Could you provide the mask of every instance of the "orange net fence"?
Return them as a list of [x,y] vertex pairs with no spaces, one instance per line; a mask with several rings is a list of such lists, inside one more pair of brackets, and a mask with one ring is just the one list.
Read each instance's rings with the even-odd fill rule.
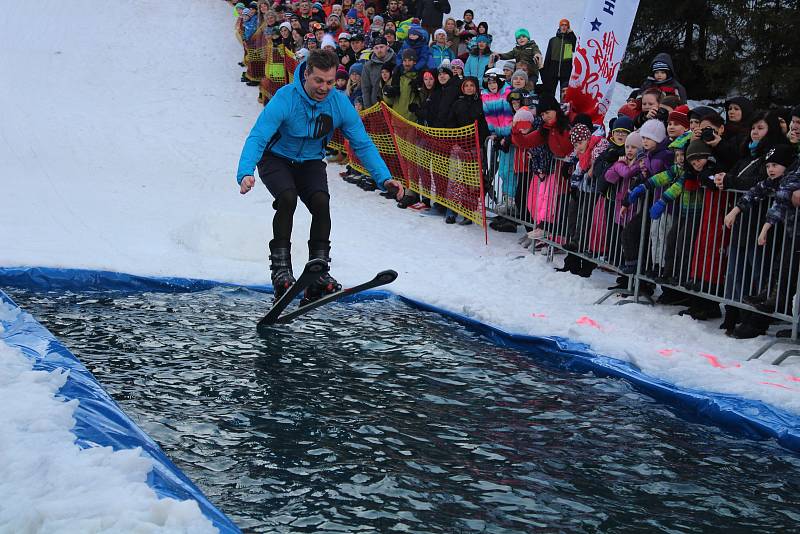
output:
[[[359,112],[367,133],[377,148],[388,168],[393,179],[403,182],[407,187],[408,184],[397,147],[385,104],[380,102],[367,109]],[[364,174],[369,174],[347,142],[346,146],[349,163],[354,169]]]

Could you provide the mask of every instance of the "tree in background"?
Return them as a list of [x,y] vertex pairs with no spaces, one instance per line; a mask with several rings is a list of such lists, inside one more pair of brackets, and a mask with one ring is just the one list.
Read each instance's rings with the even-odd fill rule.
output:
[[678,79],[685,85],[690,96],[697,99],[720,99],[732,94],[747,94],[761,106],[772,104],[795,104],[800,102],[800,0],[695,0],[675,2],[660,0],[641,0],[620,77],[623,83],[637,88],[649,74],[651,60],[658,52],[667,52],[672,56]]

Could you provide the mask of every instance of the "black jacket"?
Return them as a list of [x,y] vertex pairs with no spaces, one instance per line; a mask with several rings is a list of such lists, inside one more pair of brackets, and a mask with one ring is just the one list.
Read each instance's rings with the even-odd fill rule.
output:
[[[555,37],[549,40],[546,53],[544,60],[543,76],[548,76],[553,78],[568,79],[572,71],[573,56],[576,48],[577,38],[573,31],[569,30],[565,35],[558,30]],[[565,49],[571,47],[572,53],[568,59],[564,59]]]
[[675,77],[675,71],[672,60],[670,55],[666,53],[660,53],[656,55],[651,64],[662,62],[668,65],[670,75],[666,80],[658,82],[651,76],[646,79],[641,88],[644,90],[651,87],[656,87],[668,94],[677,94],[685,104],[687,100],[687,93],[684,87]]
[[461,94],[451,107],[448,118],[448,127],[453,128],[457,128],[471,125],[478,121],[478,130],[481,146],[489,134],[487,125],[483,111],[482,101],[477,91],[475,95],[469,96]]
[[460,79],[453,77],[444,85],[438,85],[433,91],[429,100],[426,104],[427,114],[426,118],[429,126],[441,128],[445,128],[449,126],[449,115],[451,107],[460,95]]
[[450,13],[451,7],[448,0],[418,0],[416,8],[416,16],[420,19],[422,27],[433,27],[438,28],[442,27],[443,15]]

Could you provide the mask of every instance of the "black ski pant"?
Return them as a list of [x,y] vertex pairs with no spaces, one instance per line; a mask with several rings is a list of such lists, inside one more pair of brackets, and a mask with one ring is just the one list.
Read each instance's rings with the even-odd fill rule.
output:
[[272,206],[276,210],[273,220],[273,238],[270,244],[270,249],[290,247],[294,215],[298,199],[307,207],[312,217],[309,242],[309,246],[314,249],[328,249],[330,244],[331,221],[326,166],[323,160],[315,160],[296,162],[266,152],[258,164],[259,176],[275,199]]

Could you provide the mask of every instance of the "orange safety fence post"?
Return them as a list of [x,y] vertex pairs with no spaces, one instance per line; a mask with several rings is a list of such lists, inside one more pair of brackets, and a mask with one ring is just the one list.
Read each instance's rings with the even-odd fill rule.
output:
[[485,244],[488,245],[488,226],[486,223],[486,209],[485,194],[484,181],[483,166],[481,156],[481,148],[478,125],[477,119],[474,124],[475,129],[474,136],[477,149],[476,153],[478,161],[478,166],[480,190],[480,194],[481,218],[482,218],[485,235]]

